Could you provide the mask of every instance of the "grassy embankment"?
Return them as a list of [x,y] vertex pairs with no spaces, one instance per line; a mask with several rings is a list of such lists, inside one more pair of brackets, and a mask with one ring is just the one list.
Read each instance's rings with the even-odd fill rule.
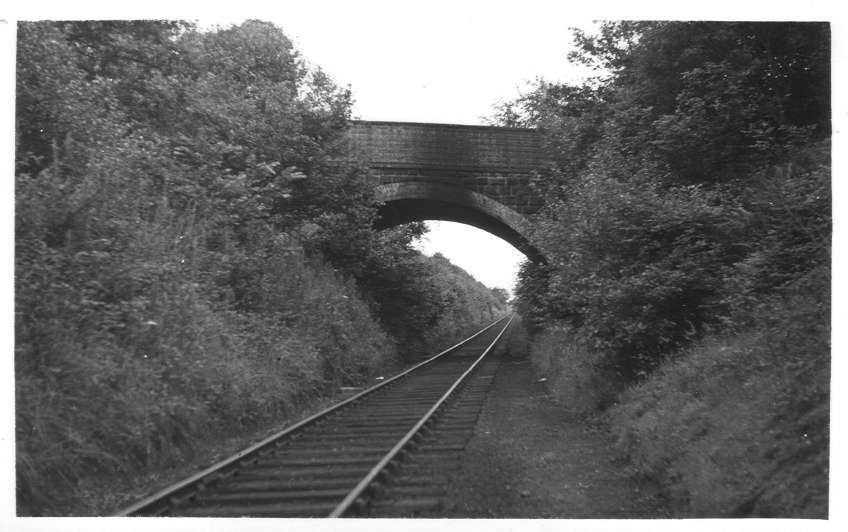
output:
[[[114,475],[128,477],[153,469],[166,469],[209,444],[235,433],[252,430],[295,411],[306,402],[336,390],[340,384],[355,384],[395,359],[392,342],[373,319],[352,284],[322,264],[308,262],[301,254],[294,254],[281,259],[277,289],[285,308],[277,309],[289,319],[215,309],[201,292],[185,287],[159,294],[166,299],[159,312],[135,331],[138,349],[120,345],[106,334],[76,330],[57,320],[51,337],[43,337],[39,351],[49,350],[51,356],[36,371],[18,367],[16,389],[18,412],[18,494],[21,514],[87,513],[89,501],[79,499],[73,491],[85,477],[95,473],[104,478]],[[144,344],[155,343],[145,354]],[[19,351],[33,347],[18,344]]]
[[[404,365],[397,346],[377,321],[353,282],[319,261],[309,259],[301,252],[294,250],[278,257],[276,268],[265,273],[275,279],[263,297],[276,303],[274,314],[246,313],[217,308],[200,291],[184,285],[158,294],[164,301],[157,314],[133,331],[134,344],[126,345],[100,330],[73,330],[73,320],[55,319],[49,337],[42,337],[39,351],[47,357],[39,368],[19,368],[16,385],[18,454],[17,461],[19,512],[23,515],[90,515],[112,510],[128,496],[177,480],[168,471],[177,466],[186,473],[204,465],[229,445],[244,445],[286,424],[338,394],[341,386],[361,386]],[[435,350],[477,324],[460,318],[465,313],[488,321],[499,308],[480,309],[455,305],[440,324],[425,332],[420,344]],[[34,351],[32,344],[18,344],[18,351]],[[145,488],[137,483],[138,476],[152,483]]]
[[760,516],[826,517],[828,510],[829,395],[829,306],[824,302],[815,300],[802,292],[759,307],[760,319],[745,331],[712,333],[671,357],[642,382],[617,390],[614,379],[593,363],[593,356],[565,328],[546,331],[532,345],[531,356],[538,375],[547,377],[550,391],[568,412],[604,422],[614,436],[617,449],[628,458],[631,474],[654,481],[663,487],[672,512],[683,517]]

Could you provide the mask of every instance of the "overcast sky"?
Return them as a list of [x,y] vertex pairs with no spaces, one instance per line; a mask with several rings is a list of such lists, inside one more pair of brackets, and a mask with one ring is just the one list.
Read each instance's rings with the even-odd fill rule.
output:
[[430,3],[396,3],[370,13],[356,1],[336,8],[328,22],[327,12],[314,4],[307,4],[272,15],[271,20],[281,26],[309,61],[322,67],[340,84],[352,86],[355,102],[354,115],[362,119],[482,124],[498,100],[511,99],[530,81],[540,76],[551,79],[563,79],[577,72],[568,65],[565,57],[570,41],[568,27],[581,21],[561,17],[558,9],[539,12],[474,8],[457,2],[447,10]]

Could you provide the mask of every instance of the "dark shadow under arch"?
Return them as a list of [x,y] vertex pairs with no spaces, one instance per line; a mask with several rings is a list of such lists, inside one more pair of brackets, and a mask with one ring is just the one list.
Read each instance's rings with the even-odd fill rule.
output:
[[430,182],[400,182],[377,186],[377,199],[379,203],[378,217],[375,223],[375,228],[386,228],[415,221],[432,220],[442,220],[464,223],[486,231],[508,242],[534,262],[545,262],[544,257],[528,238],[530,223],[523,216],[506,206],[484,195],[457,186]]

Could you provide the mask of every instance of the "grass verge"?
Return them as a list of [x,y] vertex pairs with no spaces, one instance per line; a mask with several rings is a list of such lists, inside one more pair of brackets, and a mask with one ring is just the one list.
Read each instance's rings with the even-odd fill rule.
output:
[[602,419],[615,437],[617,449],[627,458],[632,476],[659,482],[675,517],[758,517],[827,518],[828,512],[830,347],[828,305],[801,294],[757,308],[757,315],[766,316],[740,331],[711,334],[671,358],[647,378],[618,394],[612,407],[600,410],[611,391],[587,350],[565,329],[551,329],[536,339],[531,352],[538,373],[549,376],[549,389],[568,410]]

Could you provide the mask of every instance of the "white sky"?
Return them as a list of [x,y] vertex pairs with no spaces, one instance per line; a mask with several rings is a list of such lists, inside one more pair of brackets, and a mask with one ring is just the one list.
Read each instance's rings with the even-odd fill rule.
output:
[[570,38],[567,27],[580,21],[563,19],[554,11],[537,13],[479,9],[458,3],[445,11],[430,3],[408,4],[397,3],[375,15],[362,8],[359,2],[351,2],[334,11],[332,20],[328,23],[325,9],[304,5],[293,11],[283,11],[271,17],[295,43],[309,61],[322,67],[340,84],[351,86],[355,100],[354,115],[361,119],[481,124],[498,100],[509,99],[519,94],[519,87],[539,76],[560,80],[572,73],[565,58]]
[[429,256],[437,252],[449,258],[451,262],[461,267],[470,273],[478,280],[490,287],[500,287],[511,291],[520,263],[524,258],[523,254],[503,240],[487,232],[465,224],[443,221],[427,221],[430,231],[416,247]]

